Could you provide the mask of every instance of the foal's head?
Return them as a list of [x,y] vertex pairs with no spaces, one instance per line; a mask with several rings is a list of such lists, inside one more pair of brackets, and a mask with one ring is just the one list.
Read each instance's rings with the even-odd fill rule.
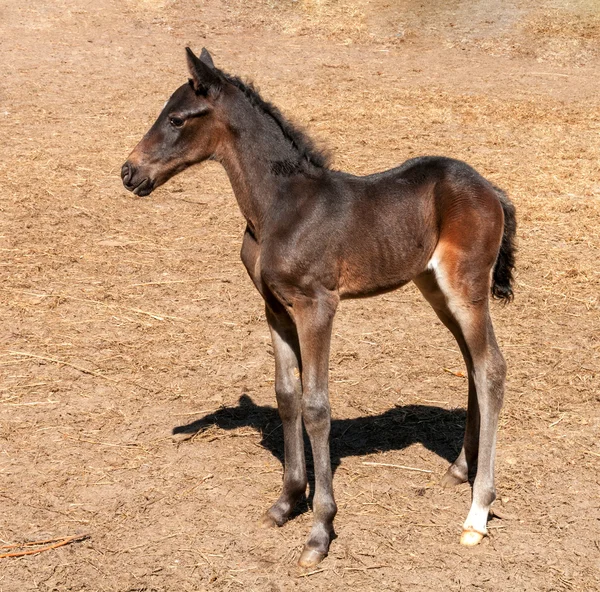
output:
[[191,77],[188,83],[178,88],[165,105],[158,118],[150,129],[134,149],[122,168],[121,175],[125,188],[140,196],[146,196],[173,176],[188,167],[213,157],[226,128],[220,116],[219,100],[228,83],[215,68],[211,56],[205,48],[198,59],[190,49],[186,47],[188,66]]

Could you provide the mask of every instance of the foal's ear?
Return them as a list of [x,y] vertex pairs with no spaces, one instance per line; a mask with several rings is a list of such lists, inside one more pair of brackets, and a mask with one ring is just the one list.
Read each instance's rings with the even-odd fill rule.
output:
[[[204,59],[199,59],[188,46],[186,47],[188,68],[192,79],[195,91],[200,94],[209,94],[216,96],[222,88],[222,79],[213,66],[208,65]],[[211,63],[213,62],[207,51],[206,53]]]
[[200,55],[200,60],[205,64],[214,70],[215,66],[212,57],[208,51],[204,46],[203,48]]

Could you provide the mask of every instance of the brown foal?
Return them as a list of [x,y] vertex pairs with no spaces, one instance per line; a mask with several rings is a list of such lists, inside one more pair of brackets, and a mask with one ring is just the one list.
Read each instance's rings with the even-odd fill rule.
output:
[[240,258],[265,302],[275,356],[275,390],[284,432],[285,458],[282,494],[262,518],[265,525],[283,525],[307,487],[302,425],[308,433],[315,461],[314,524],[299,561],[303,567],[315,566],[328,552],[336,512],[329,451],[330,409],[328,393],[328,367],[333,318],[340,299],[380,294],[413,281],[458,342],[468,370],[468,409],[463,448],[443,478],[443,484],[461,484],[475,473],[471,508],[464,524],[460,543],[474,546],[485,536],[489,509],[495,498],[494,465],[498,418],[503,399],[506,365],[495,338],[489,308],[490,294],[510,301],[514,258],[515,210],[506,195],[463,162],[441,157],[414,158],[393,169],[361,178],[329,168],[323,155],[250,85],[216,68],[205,48],[199,59],[187,48],[190,81],[175,91],[156,121],[122,166],[124,187],[143,197],[188,166],[213,158],[224,165],[246,224]]

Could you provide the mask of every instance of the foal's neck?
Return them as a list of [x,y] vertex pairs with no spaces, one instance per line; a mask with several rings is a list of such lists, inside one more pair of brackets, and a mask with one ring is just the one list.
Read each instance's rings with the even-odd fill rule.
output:
[[281,168],[292,167],[302,159],[301,155],[288,138],[286,138],[281,128],[270,115],[259,110],[244,100],[238,100],[242,105],[236,105],[235,114],[229,122],[230,132],[222,143],[217,158],[223,165],[227,173],[242,214],[260,239],[260,229],[265,216],[276,198],[279,188],[285,181],[286,177],[281,174]]

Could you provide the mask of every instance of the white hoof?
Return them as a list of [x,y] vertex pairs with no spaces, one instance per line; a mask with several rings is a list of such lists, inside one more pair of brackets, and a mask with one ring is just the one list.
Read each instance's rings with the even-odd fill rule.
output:
[[460,543],[465,546],[474,546],[478,545],[487,533],[482,533],[477,531],[473,529],[464,529],[461,535],[460,539]]

